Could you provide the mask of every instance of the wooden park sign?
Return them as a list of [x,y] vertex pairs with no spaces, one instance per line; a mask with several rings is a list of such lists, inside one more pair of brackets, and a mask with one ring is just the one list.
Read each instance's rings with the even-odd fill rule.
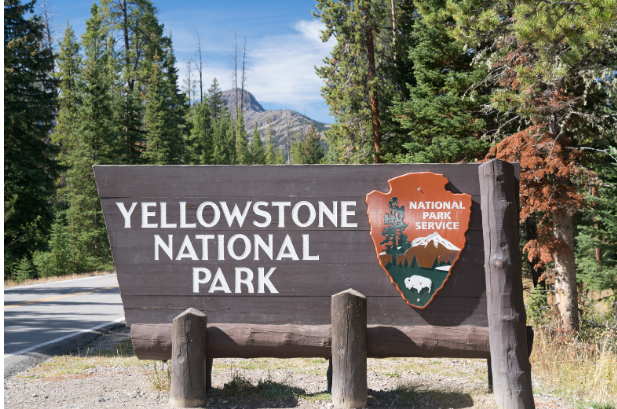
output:
[[[296,166],[95,166],[94,171],[107,227],[126,317],[137,356],[143,359],[171,359],[175,318],[205,328],[203,353],[208,359],[223,357],[332,357],[335,374],[339,352],[332,345],[340,334],[335,306],[348,302],[364,310],[364,330],[357,332],[365,344],[349,345],[349,351],[364,350],[367,357],[406,356],[492,358],[496,391],[515,388],[506,402],[523,402],[524,406],[500,405],[504,407],[530,407],[525,384],[529,370],[518,246],[517,166],[497,160],[484,164],[300,165]],[[363,400],[341,400],[338,406],[357,407]],[[176,404],[201,402],[197,396]],[[345,390],[334,378],[333,390]],[[180,355],[194,350],[178,346]],[[505,259],[508,265],[494,263]]]

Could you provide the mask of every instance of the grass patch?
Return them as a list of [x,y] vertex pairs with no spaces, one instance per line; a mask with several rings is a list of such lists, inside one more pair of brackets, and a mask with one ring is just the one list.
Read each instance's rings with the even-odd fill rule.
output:
[[171,359],[166,363],[162,362],[158,363],[157,361],[154,362],[152,370],[148,377],[151,387],[155,390],[166,391],[170,391],[171,379]]
[[[265,358],[256,358],[252,359],[233,360],[234,368],[247,371],[258,370],[266,371],[271,370],[286,370],[295,373],[300,373],[310,375],[318,375],[326,373],[328,365],[328,360],[321,358],[301,358],[287,359]],[[213,372],[221,373],[229,371],[229,360],[221,359],[214,359]]]
[[4,288],[8,288],[27,285],[39,284],[69,280],[74,279],[106,275],[113,274],[116,272],[102,271],[97,271],[93,272],[58,276],[44,277],[32,279],[27,279],[22,281],[6,280],[4,282]]
[[144,361],[139,361],[134,355],[132,344],[129,338],[117,344],[110,350],[97,350],[95,351],[91,348],[66,355],[56,356],[29,371],[27,375],[21,377],[34,377],[46,379],[50,378],[65,377],[73,375],[82,375],[91,373],[98,368],[109,367],[124,367],[145,366],[149,364]]
[[617,403],[617,348],[614,337],[607,336],[591,342],[584,342],[576,337],[541,330],[537,330],[532,354],[530,358],[532,365],[533,376],[541,381],[542,386],[551,392],[556,393],[576,402],[585,402],[585,408],[604,409],[614,409]]
[[402,375],[398,372],[386,372],[386,375],[393,378],[401,378]]
[[212,389],[212,397],[221,399],[259,402],[268,401],[282,401],[297,400],[298,396],[302,395],[303,391],[290,385],[290,378],[289,373],[281,382],[274,381],[269,371],[266,376],[258,381],[256,385],[242,375],[241,371],[237,368],[231,368],[232,373],[231,380],[227,383],[220,390]]

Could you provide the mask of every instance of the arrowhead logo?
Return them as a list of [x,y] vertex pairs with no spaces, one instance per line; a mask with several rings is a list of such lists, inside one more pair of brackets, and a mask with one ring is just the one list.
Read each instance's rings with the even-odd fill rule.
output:
[[389,180],[390,192],[386,193],[374,191],[367,195],[369,222],[371,226],[371,236],[375,245],[377,257],[380,264],[407,304],[423,310],[443,287],[452,273],[460,253],[466,242],[465,234],[469,224],[471,204],[471,196],[467,194],[455,194],[444,189],[448,182],[444,175],[426,172],[408,174]]

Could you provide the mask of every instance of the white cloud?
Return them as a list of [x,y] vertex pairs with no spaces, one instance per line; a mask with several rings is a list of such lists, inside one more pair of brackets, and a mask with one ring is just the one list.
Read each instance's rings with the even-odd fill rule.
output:
[[[307,109],[307,115],[321,104],[326,111],[328,110],[319,92],[324,82],[316,75],[314,67],[322,65],[323,58],[329,54],[336,40],[332,39],[325,43],[319,38],[324,25],[316,20],[312,21],[300,20],[294,26],[296,32],[286,35],[265,37],[258,40],[247,39],[249,48],[246,89],[253,93],[258,101],[287,107],[302,112]],[[205,89],[210,85],[212,78],[216,76],[223,89],[231,89],[231,60],[215,62],[205,67],[204,84]],[[178,67],[180,71],[182,87],[186,72],[185,63],[179,62]],[[189,42],[186,32],[183,43]]]

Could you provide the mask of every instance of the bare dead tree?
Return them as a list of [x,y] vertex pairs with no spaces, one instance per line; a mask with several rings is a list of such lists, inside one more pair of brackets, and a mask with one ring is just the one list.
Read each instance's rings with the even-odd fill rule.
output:
[[244,39],[243,53],[242,66],[241,83],[240,112],[242,112],[243,108],[244,97],[244,93],[246,77],[246,70],[247,50],[248,52],[246,38],[245,36]]
[[186,73],[186,77],[184,81],[186,85],[187,93],[189,97],[189,103],[192,103],[193,99],[193,95],[194,83],[192,69],[192,65],[193,61],[189,58],[186,63],[187,70]]
[[237,78],[238,80],[237,57],[237,38],[235,30],[231,28],[232,35],[234,42],[234,51],[232,57],[233,71],[232,75],[233,85],[233,91],[235,96],[234,100],[235,106],[236,123],[238,119],[238,85]]
[[197,48],[198,60],[199,64],[195,63],[196,69],[198,70],[199,76],[200,101],[200,105],[203,106],[203,65],[202,52],[200,40],[200,37],[195,27],[195,34],[197,41]]
[[287,154],[288,158],[287,159],[287,164],[291,164],[290,148],[290,144],[291,138],[289,130],[290,128],[289,119],[289,115],[287,115],[286,120],[286,125],[287,145]]
[[49,49],[52,55],[52,73],[55,69],[55,64],[54,41],[55,27],[53,24],[53,20],[55,16],[49,0],[43,0],[39,7],[39,13],[43,23],[44,27],[44,42],[45,48]]
[[[395,0],[391,0],[391,4],[392,22],[392,43],[393,49],[395,48],[396,44],[396,28],[395,7]],[[396,51],[394,51],[394,53],[393,57],[395,62],[396,62]]]

